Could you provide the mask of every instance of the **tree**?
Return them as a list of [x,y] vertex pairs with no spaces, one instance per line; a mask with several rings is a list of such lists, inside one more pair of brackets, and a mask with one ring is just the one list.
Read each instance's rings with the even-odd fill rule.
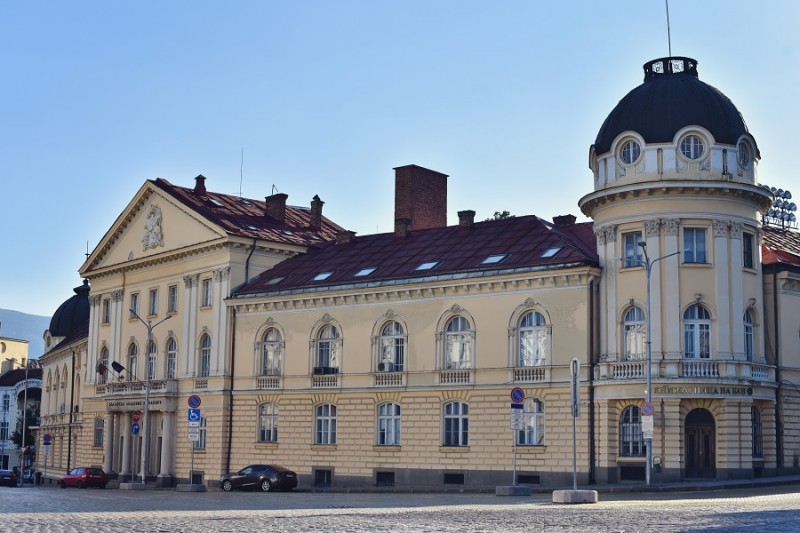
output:
[[501,220],[515,217],[510,212],[506,210],[506,211],[499,212],[501,211],[495,211],[493,216],[484,221]]
[[[39,411],[30,406],[26,411],[25,430],[25,446],[31,446],[35,444],[35,439],[31,428],[38,425]],[[17,421],[17,427],[11,436],[11,440],[18,448],[22,446],[22,417],[20,416]]]

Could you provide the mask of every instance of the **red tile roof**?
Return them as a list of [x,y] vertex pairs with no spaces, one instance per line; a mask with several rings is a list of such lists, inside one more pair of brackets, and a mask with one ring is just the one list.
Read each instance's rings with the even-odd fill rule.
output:
[[762,234],[762,264],[765,266],[773,266],[778,267],[782,265],[791,266],[800,268],[800,232],[793,229],[786,229],[765,225]]
[[[539,269],[563,268],[567,265],[598,265],[595,240],[591,222],[557,226],[531,215],[476,223],[468,228],[453,226],[413,231],[405,238],[397,237],[394,232],[356,237],[348,243],[323,243],[313,247],[306,253],[285,260],[236,291],[235,298],[247,295],[311,290],[341,286],[404,283],[440,277],[465,277]],[[488,256],[506,254],[502,262],[481,264]],[[416,270],[424,262],[438,262],[431,270]],[[551,248],[560,249],[551,257],[542,257],[543,252]],[[324,272],[332,272],[325,280],[314,281],[314,277]],[[356,276],[357,272],[366,268],[375,268],[369,275]]]
[[209,220],[219,225],[230,235],[296,245],[307,246],[321,241],[334,239],[336,235],[342,228],[323,216],[319,229],[311,226],[311,210],[305,207],[286,206],[284,224],[265,215],[265,201],[207,191],[200,195],[195,194],[194,189],[174,185],[162,177],[149,182]]

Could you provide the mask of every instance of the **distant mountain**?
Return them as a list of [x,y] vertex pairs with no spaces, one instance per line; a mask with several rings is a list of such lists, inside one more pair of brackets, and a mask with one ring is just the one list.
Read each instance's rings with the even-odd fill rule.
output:
[[32,315],[11,310],[0,309],[0,337],[4,337],[22,340],[27,340],[29,343],[28,357],[32,359],[37,359],[44,353],[44,344],[43,335],[45,330],[49,328],[51,317]]

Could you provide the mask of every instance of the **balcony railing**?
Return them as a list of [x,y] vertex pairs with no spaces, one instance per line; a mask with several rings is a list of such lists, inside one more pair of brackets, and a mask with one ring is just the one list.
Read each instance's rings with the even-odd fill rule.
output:
[[472,383],[472,376],[473,374],[471,370],[443,370],[439,372],[439,383],[447,385],[460,384],[468,384]]
[[374,374],[374,386],[379,387],[396,387],[405,385],[405,372],[379,372]]
[[271,376],[259,376],[257,379],[257,389],[281,389],[281,380],[280,376],[269,375]]
[[339,374],[315,374],[310,377],[312,378],[311,382],[312,388],[339,388]]
[[515,382],[541,382],[547,380],[547,376],[546,367],[520,367],[514,369],[514,378]]
[[[738,381],[747,380],[765,382],[774,381],[775,370],[774,366],[754,362],[707,359],[683,359],[652,361],[651,374],[652,379],[697,379],[734,380]],[[596,368],[595,377],[600,380],[641,380],[646,379],[647,365],[646,361],[624,361],[602,362]]]
[[[95,394],[99,396],[112,395],[144,394],[146,386],[144,382],[136,381],[130,382],[112,382],[105,384],[99,384],[95,385]],[[150,381],[151,393],[165,393],[170,394],[177,393],[178,388],[176,379],[155,379]]]

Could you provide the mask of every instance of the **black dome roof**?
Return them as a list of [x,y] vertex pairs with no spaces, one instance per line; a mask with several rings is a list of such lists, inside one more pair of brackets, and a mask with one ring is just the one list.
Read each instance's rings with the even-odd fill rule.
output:
[[66,300],[56,311],[51,320],[49,330],[50,334],[55,337],[64,337],[68,336],[79,326],[88,321],[90,312],[88,296],[90,289],[88,280],[84,280],[82,285],[74,289],[75,295]]
[[691,125],[703,127],[713,135],[716,142],[735,145],[741,135],[748,132],[744,119],[730,99],[717,89],[699,80],[697,70],[697,62],[693,59],[682,57],[670,57],[653,60],[644,65],[645,77],[643,83],[628,93],[611,112],[600,129],[594,144],[596,154],[600,155],[609,151],[614,140],[620,133],[630,130],[639,133],[647,143],[672,142],[678,130]]

